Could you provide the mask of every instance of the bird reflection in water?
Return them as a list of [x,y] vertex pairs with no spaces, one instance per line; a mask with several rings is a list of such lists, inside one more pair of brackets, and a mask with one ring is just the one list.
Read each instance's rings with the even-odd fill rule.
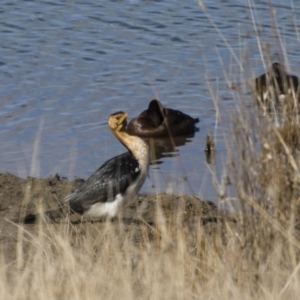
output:
[[191,142],[195,134],[185,135],[187,136],[173,137],[151,138],[143,138],[145,142],[149,145],[150,149],[150,164],[153,166],[157,166],[163,163],[163,158],[168,157],[174,157],[179,156],[179,151],[178,147],[181,146],[185,145],[187,143]]

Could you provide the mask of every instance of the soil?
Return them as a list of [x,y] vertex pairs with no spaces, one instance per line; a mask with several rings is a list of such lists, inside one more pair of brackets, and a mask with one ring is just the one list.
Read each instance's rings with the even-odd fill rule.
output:
[[[25,179],[7,173],[5,174],[0,174],[0,252],[4,253],[4,259],[9,262],[16,258],[16,248],[20,226],[24,226],[27,232],[34,234],[37,227],[36,225],[21,225],[18,221],[27,214],[41,212],[45,210],[56,208],[60,199],[61,199],[81,184],[84,180],[69,181],[62,178],[58,175],[44,179],[40,179],[29,177]],[[156,226],[158,215],[164,216],[167,222],[178,221],[191,230],[192,227],[201,224],[205,226],[215,224],[228,217],[227,213],[219,211],[214,203],[207,201],[201,201],[198,197],[166,194],[153,194],[148,195],[138,195],[123,207],[119,219],[124,223],[128,230],[133,228],[137,229],[134,239],[136,243],[142,240],[142,235],[140,227],[146,224],[150,229]],[[90,229],[91,223],[96,226],[98,231],[104,226],[106,221],[87,220],[78,215],[71,216],[71,222],[78,231],[82,232]],[[51,224],[51,226],[58,227],[67,221],[62,219],[59,223]]]

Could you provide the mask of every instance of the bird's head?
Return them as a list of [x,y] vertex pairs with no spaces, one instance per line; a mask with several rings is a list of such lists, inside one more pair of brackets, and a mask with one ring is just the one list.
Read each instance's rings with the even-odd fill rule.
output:
[[128,113],[125,113],[121,111],[112,114],[109,116],[108,123],[111,130],[116,132],[117,131],[123,131],[126,129],[127,123],[127,119]]
[[166,112],[164,108],[160,102],[158,100],[154,99],[149,104],[147,112],[147,116],[151,119],[155,125],[155,126],[159,126],[163,122],[166,115]]
[[274,73],[275,76],[277,77],[286,76],[286,71],[283,65],[279,63],[273,63],[272,65],[272,69]]

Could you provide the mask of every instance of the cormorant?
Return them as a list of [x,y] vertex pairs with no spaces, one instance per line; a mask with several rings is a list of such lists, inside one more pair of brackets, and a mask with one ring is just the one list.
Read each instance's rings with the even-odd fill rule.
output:
[[[125,129],[127,124],[126,119],[128,114],[123,112],[118,112],[111,115],[108,120],[109,126],[113,133],[119,140],[129,151],[125,153],[112,158],[106,162],[97,170],[77,189],[63,199],[59,208],[44,213],[49,219],[55,221],[65,216],[65,208],[67,207],[70,213],[76,213],[93,217],[98,217],[105,216],[111,218],[115,217],[120,206],[128,200],[136,195],[142,186],[148,174],[148,170],[150,161],[149,148],[147,144],[140,138],[126,133]],[[30,214],[23,219],[23,223],[34,223],[38,215]]]

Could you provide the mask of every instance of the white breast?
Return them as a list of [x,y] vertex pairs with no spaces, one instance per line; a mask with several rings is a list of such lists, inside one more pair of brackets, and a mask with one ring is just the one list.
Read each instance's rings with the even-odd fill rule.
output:
[[113,202],[104,202],[106,203],[100,202],[96,203],[91,206],[88,210],[84,212],[84,215],[96,218],[99,217],[106,216],[111,218],[115,217],[117,213],[119,208],[123,203],[125,199],[121,194],[117,194]]

